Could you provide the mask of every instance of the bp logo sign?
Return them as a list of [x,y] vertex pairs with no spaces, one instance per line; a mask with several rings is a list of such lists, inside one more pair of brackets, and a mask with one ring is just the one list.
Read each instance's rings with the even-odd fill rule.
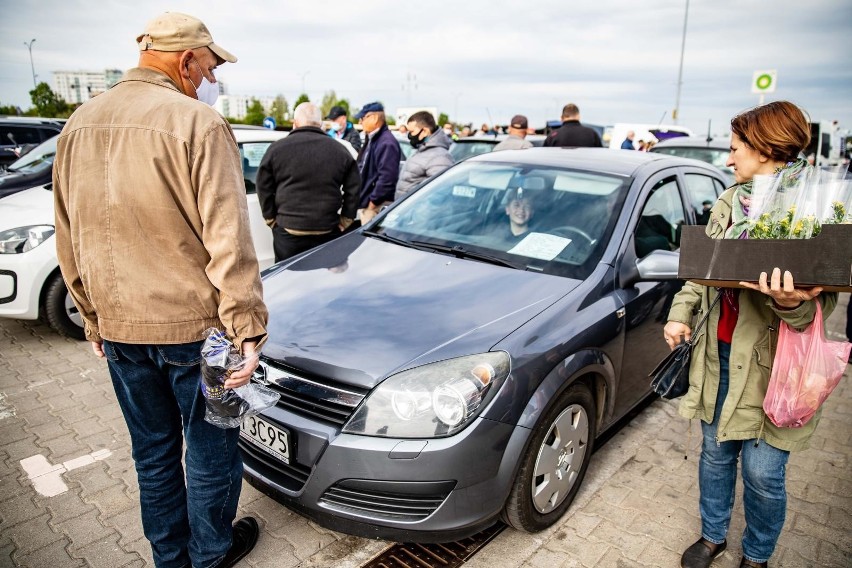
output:
[[776,87],[777,77],[777,72],[774,70],[765,70],[761,71],[755,71],[752,82],[752,93],[761,94],[774,92]]

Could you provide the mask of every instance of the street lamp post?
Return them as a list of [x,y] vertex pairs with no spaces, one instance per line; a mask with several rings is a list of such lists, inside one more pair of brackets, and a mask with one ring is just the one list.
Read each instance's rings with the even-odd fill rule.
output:
[[302,81],[302,93],[306,94],[305,87],[305,81],[306,77],[310,72],[311,71],[306,71],[301,75]]
[[37,40],[34,38],[29,42],[22,42],[28,47],[31,64],[32,72],[34,87],[35,88],[37,87],[36,80],[36,75],[34,69],[33,59],[32,54],[32,44]]
[[686,7],[684,20],[682,42],[680,60],[678,79],[677,83],[676,100],[672,118],[674,124],[678,124],[680,99],[681,93],[682,79],[683,63],[686,37],[688,14],[689,4],[689,0],[686,0]]

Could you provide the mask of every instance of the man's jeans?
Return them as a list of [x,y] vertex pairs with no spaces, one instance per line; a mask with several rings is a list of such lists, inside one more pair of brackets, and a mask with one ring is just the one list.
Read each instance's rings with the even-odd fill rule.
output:
[[[131,436],[133,457],[138,477],[144,534],[151,544],[156,567],[182,567],[211,568],[217,565],[232,544],[232,530],[241,488],[242,464],[237,445],[239,429],[220,429],[204,421],[205,403],[199,387],[200,378],[201,342],[175,345],[133,345],[104,341],[103,346],[116,394]],[[186,442],[186,483],[181,462],[184,438]]]
[[728,391],[730,345],[719,341],[720,371],[720,381],[713,421],[710,425],[702,422],[703,444],[699,467],[700,505],[703,538],[718,544],[725,540],[734,503],[738,456],[742,454],[742,467],[746,529],[743,534],[742,545],[744,557],[758,563],[767,561],[773,552],[785,520],[786,504],[785,473],[789,452],[775,448],[764,441],[748,440],[716,442],[717,423]]

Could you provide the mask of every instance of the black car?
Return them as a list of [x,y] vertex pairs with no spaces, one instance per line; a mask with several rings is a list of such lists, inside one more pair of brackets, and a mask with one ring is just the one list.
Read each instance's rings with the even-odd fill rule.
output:
[[37,146],[7,167],[5,171],[0,172],[0,198],[4,197],[28,188],[46,184],[52,182],[52,166],[56,151],[56,144],[58,136],[54,136]]
[[[449,541],[471,535],[501,518],[517,529],[538,531],[558,521],[575,497],[588,466],[597,438],[650,395],[648,374],[668,351],[662,332],[668,307],[681,282],[676,280],[681,226],[696,223],[694,188],[712,187],[718,195],[726,182],[718,170],[698,162],[654,154],[593,149],[536,148],[483,154],[453,166],[358,230],[263,272],[264,295],[270,312],[269,335],[254,380],[282,394],[279,404],[244,422],[240,442],[248,481],[327,528],[357,535],[403,541]],[[524,199],[528,231],[515,235],[506,213]]]
[[36,146],[58,134],[64,126],[64,119],[47,119],[23,117],[0,117],[0,169],[4,168],[18,159]]

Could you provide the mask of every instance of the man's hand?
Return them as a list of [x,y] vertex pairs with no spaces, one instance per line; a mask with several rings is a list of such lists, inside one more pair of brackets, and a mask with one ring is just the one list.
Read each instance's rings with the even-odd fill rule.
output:
[[804,288],[795,288],[792,274],[788,271],[784,272],[782,284],[781,269],[777,267],[772,270],[771,280],[765,271],[761,273],[758,283],[740,282],[740,286],[761,292],[772,297],[777,307],[784,309],[795,309],[803,302],[811,300],[822,292],[822,287]]
[[95,355],[100,358],[104,358],[105,356],[103,349],[102,341],[91,341],[92,348]]
[[361,221],[362,225],[365,225],[377,215],[378,209],[371,202],[369,207],[361,210]]
[[231,373],[224,383],[224,388],[234,388],[242,386],[248,383],[252,375],[258,364],[259,358],[256,349],[256,342],[252,341],[244,341],[242,344],[242,352],[244,359],[244,364],[242,368]]

